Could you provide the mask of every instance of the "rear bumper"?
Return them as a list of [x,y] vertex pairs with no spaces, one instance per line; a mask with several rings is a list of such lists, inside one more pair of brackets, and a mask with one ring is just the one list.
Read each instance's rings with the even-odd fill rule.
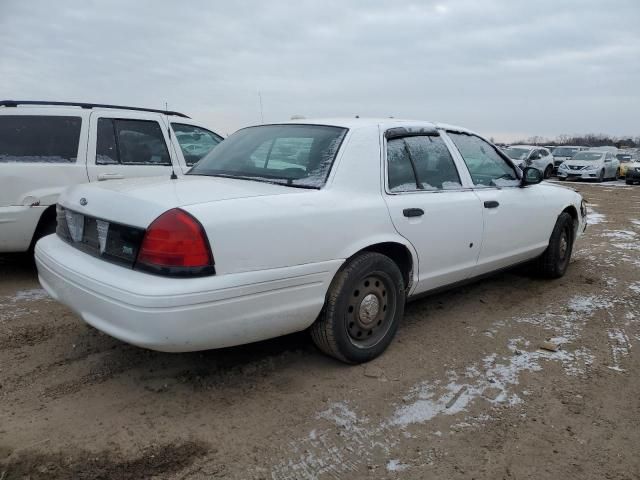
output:
[[343,261],[337,260],[270,270],[188,279],[166,278],[147,274],[108,263],[80,252],[53,234],[37,242],[35,254],[40,283],[53,298],[68,306],[94,327],[125,342],[158,351],[179,352],[211,349],[249,343],[306,329],[319,316],[330,281]]
[[6,207],[0,207],[0,253],[11,252],[23,252],[29,249],[34,233],[42,214],[47,207],[45,206],[10,206]]

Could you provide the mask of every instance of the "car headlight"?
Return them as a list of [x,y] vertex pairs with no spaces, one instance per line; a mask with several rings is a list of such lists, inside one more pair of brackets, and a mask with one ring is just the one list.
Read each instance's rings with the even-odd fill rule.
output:
[[561,163],[563,164],[560,164],[559,169],[565,170],[568,169],[567,165],[565,163]]

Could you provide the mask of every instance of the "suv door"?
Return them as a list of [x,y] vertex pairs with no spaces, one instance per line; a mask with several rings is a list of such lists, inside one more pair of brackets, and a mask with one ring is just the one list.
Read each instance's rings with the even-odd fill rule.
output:
[[481,244],[482,232],[482,209],[477,197],[468,184],[468,177],[459,175],[459,167],[436,129],[430,135],[408,136],[389,136],[390,129],[385,136],[384,146],[386,179],[384,196],[396,230],[411,242],[418,254],[418,281],[412,293],[419,293],[468,278],[474,271]]
[[103,112],[95,111],[90,118],[90,129],[88,149],[87,168],[90,181],[97,181],[135,177],[166,175],[168,177],[171,173],[173,161],[176,173],[183,173],[174,150],[168,148],[167,135],[167,126],[160,114],[137,112],[133,114],[126,112]]
[[544,194],[544,187],[540,185],[532,185],[525,188],[520,188],[520,178],[513,164],[489,143],[477,136],[462,132],[448,131],[448,135],[468,169],[474,186],[474,191],[480,199],[483,207],[483,215],[484,229],[482,245],[475,274],[479,275],[530,259],[543,252],[547,246],[555,220],[547,207],[547,200]]
[[620,163],[616,156],[612,153],[608,152],[605,157],[605,163],[604,161],[605,169],[605,178],[617,178],[618,170]]

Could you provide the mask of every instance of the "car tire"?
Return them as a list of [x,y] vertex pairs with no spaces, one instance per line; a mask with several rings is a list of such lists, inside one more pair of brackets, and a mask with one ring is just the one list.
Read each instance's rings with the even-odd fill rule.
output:
[[621,174],[620,169],[617,169],[615,173],[614,180],[616,180],[617,181],[620,177],[621,179]]
[[558,218],[555,225],[547,248],[543,254],[538,258],[536,267],[538,272],[542,277],[549,278],[559,278],[564,275],[570,262],[573,247],[574,229],[573,218],[566,212],[562,212]]
[[633,181],[627,179],[625,182],[627,185],[633,185]]
[[600,183],[602,183],[604,180],[605,172],[603,168],[600,173],[598,179],[597,177],[597,182]]
[[559,177],[557,178],[561,181],[565,181],[568,179],[565,177]]
[[29,254],[33,256],[35,250],[35,246],[38,240],[48,235],[55,233],[57,225],[56,218],[55,216],[47,216],[46,218],[42,218],[35,230],[31,243],[28,250]]
[[373,252],[365,252],[354,257],[336,274],[329,288],[322,312],[311,328],[312,339],[319,349],[326,354],[346,363],[355,364],[366,362],[375,358],[384,352],[394,337],[403,316],[406,296],[403,275],[396,263],[387,256]]
[[548,165],[544,171],[544,179],[550,179],[553,173],[553,167],[550,165]]

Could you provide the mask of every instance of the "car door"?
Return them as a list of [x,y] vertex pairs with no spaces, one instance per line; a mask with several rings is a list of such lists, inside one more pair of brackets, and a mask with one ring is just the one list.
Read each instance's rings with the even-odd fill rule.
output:
[[612,178],[616,177],[619,165],[619,161],[613,153],[608,152],[605,157],[605,177]]
[[481,201],[483,216],[483,241],[474,275],[479,275],[515,264],[532,258],[543,252],[548,243],[555,220],[548,206],[543,185],[532,185],[525,188],[520,188],[520,176],[511,162],[494,147],[478,136],[463,132],[450,131],[446,133],[455,146],[458,154],[467,167],[474,187],[474,191]]
[[398,232],[411,242],[418,254],[418,281],[412,293],[419,293],[468,278],[474,272],[482,238],[482,209],[478,199],[470,185],[464,183],[459,172],[459,166],[437,130],[433,130],[429,135],[409,136],[390,134],[391,129],[385,136],[384,144],[386,173],[385,198],[393,223]]
[[90,181],[98,181],[148,176],[171,175],[172,163],[174,161],[176,173],[182,173],[175,151],[167,147],[167,128],[161,115],[152,113],[140,112],[131,113],[127,112],[110,112],[94,111],[90,117],[90,128],[88,148],[87,170]]

